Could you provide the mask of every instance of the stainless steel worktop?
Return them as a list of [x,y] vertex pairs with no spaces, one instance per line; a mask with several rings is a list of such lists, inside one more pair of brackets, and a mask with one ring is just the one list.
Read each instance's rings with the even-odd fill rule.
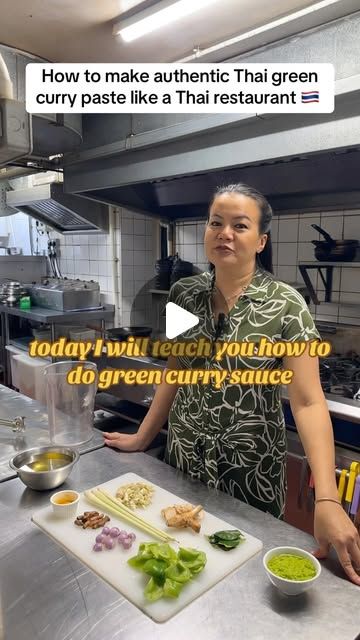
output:
[[[15,454],[24,450],[49,444],[49,435],[46,408],[36,401],[6,387],[0,384],[0,415],[2,418],[13,419],[17,416],[25,417],[25,432],[21,433],[14,433],[11,428],[0,425],[0,483],[17,476],[9,466],[9,461]],[[77,447],[80,454],[99,448],[103,446],[103,437],[101,433],[95,429],[93,438],[86,443]]]
[[8,316],[17,316],[32,321],[53,324],[71,322],[89,322],[93,320],[104,319],[112,320],[114,313],[115,305],[105,305],[101,308],[96,310],[70,311],[59,311],[35,306],[28,310],[17,307],[9,307],[5,305],[0,305],[0,313],[3,313]]
[[[105,368],[122,369],[165,369],[167,359],[160,359],[148,356],[142,356],[134,357],[125,355],[115,358],[108,357],[104,348],[102,358],[95,358],[90,355],[88,359],[96,363],[100,371]],[[325,393],[325,397],[329,411],[332,416],[341,418],[348,421],[356,423],[360,423],[360,402],[332,394]],[[137,385],[131,386],[120,383],[109,388],[108,393],[117,397],[121,397],[144,406],[148,406],[154,394],[154,390],[153,385]],[[281,397],[284,402],[289,403],[289,398],[287,386],[282,384],[281,391]]]
[[[5,640],[88,640],[136,640],[140,637],[149,640],[197,638],[211,640],[226,640],[231,637],[242,637],[248,640],[298,640],[318,640],[321,636],[336,640],[354,640],[360,628],[360,614],[358,606],[360,589],[346,580],[334,556],[324,562],[321,577],[309,592],[294,598],[283,596],[269,583],[262,566],[263,551],[202,596],[165,624],[157,625],[39,530],[30,522],[31,512],[48,505],[50,492],[34,493],[16,478],[0,485],[1,546],[0,551],[1,611],[0,625]],[[206,510],[261,539],[264,544],[264,552],[274,546],[289,544],[312,550],[315,543],[310,536],[253,508],[190,479],[164,463],[143,453],[126,454],[103,448],[82,456],[64,486],[82,490],[131,471],[165,487],[183,499],[203,504]]]

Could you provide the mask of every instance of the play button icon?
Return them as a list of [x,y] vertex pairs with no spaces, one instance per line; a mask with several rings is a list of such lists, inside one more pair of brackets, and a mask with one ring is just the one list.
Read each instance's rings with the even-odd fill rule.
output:
[[166,304],[166,337],[170,339],[174,338],[195,326],[199,323],[199,318],[193,314],[187,311],[175,303],[170,302]]

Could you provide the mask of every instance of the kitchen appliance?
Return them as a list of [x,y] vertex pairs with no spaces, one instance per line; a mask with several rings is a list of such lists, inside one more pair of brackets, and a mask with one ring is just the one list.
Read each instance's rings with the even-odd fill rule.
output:
[[[45,368],[44,373],[46,388],[46,398],[50,439],[55,445],[77,446],[88,441],[93,437],[94,409],[95,397],[97,389],[97,367],[93,362],[70,361],[53,363]],[[81,381],[70,384],[67,376],[71,371],[81,367],[87,383]],[[94,381],[90,382],[87,376],[91,377]]]
[[100,297],[100,288],[98,283],[94,281],[85,281],[68,279],[50,278],[45,278],[41,284],[37,284],[27,287],[34,305],[59,311],[72,311],[96,309],[101,308]]
[[6,203],[15,210],[19,210],[65,234],[81,232],[101,231],[107,233],[109,224],[108,206],[96,201],[91,201],[86,198],[65,193],[61,182],[51,182],[31,187],[25,189],[16,189],[6,193]]
[[313,240],[312,242],[315,246],[315,256],[318,261],[331,261],[340,262],[342,261],[349,262],[355,259],[359,245],[359,241],[354,239],[342,240],[334,240],[326,231],[316,224],[310,225],[321,234],[326,239],[323,241]]
[[[150,603],[145,600],[143,592],[146,584],[144,575],[130,567],[127,563],[128,558],[135,555],[139,544],[150,541],[149,535],[144,533],[140,529],[136,529],[136,543],[131,551],[126,552],[118,548],[102,553],[94,553],[92,549],[96,531],[73,526],[73,521],[57,521],[51,516],[52,510],[48,507],[33,514],[32,521],[53,539],[77,558],[151,618],[157,622],[163,622],[168,620],[196,598],[206,592],[226,576],[243,565],[248,560],[260,551],[263,545],[261,541],[244,531],[245,539],[237,548],[227,552],[212,547],[205,536],[220,530],[235,529],[232,525],[206,512],[202,521],[200,535],[185,529],[167,529],[161,514],[161,509],[183,501],[177,496],[156,485],[152,484],[155,490],[151,505],[142,511],[141,517],[148,519],[156,527],[174,533],[181,546],[199,549],[207,554],[207,563],[203,571],[185,586],[178,598],[170,599],[163,599]],[[129,483],[148,481],[133,473],[127,473],[100,486],[114,496],[119,486]],[[78,509],[78,513],[93,509],[81,494]],[[128,529],[125,522],[111,515],[112,526]]]
[[17,472],[19,477],[25,485],[32,489],[39,490],[48,490],[53,489],[61,485],[69,475],[79,458],[79,453],[71,448],[49,446],[51,447],[43,447],[26,450],[14,456],[9,463],[10,468]]
[[0,281],[10,280],[30,283],[35,282],[41,282],[41,279],[47,275],[47,260],[46,256],[35,256],[13,255],[0,255]]

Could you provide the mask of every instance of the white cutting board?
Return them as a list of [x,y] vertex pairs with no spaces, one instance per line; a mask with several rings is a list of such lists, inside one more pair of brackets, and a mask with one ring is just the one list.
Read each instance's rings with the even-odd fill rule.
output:
[[[117,544],[114,549],[95,553],[92,549],[96,536],[102,529],[93,530],[83,529],[74,525],[73,519],[65,520],[55,518],[51,506],[34,513],[31,520],[57,542],[118,591],[126,598],[156,622],[164,622],[173,616],[261,550],[263,545],[261,541],[243,531],[246,539],[235,549],[228,552],[212,547],[205,536],[220,530],[237,528],[205,511],[199,535],[191,530],[167,528],[161,514],[161,509],[185,501],[149,481],[155,489],[151,505],[145,509],[137,509],[136,513],[161,529],[165,530],[176,538],[181,546],[197,548],[206,552],[207,563],[203,571],[185,586],[177,599],[161,599],[153,603],[146,602],[143,592],[149,577],[129,566],[126,560],[137,554],[139,543],[155,541],[152,537],[121,520],[111,515],[110,526],[116,526],[127,531],[134,531],[137,537],[130,550],[124,550],[122,546]],[[114,495],[120,485],[136,482],[149,482],[134,473],[128,473],[99,486]],[[90,505],[82,493],[77,514],[81,514],[87,510],[100,510],[100,508]],[[173,543],[174,548],[178,548],[177,544]]]

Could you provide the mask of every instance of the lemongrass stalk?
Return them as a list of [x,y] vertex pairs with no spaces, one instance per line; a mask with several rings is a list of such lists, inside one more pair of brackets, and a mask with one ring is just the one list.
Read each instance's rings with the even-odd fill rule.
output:
[[148,531],[152,530],[155,533],[162,536],[164,540],[171,541],[176,540],[166,532],[156,528],[155,526],[149,523],[145,520],[139,516],[137,516],[134,512],[124,505],[110,494],[104,490],[99,487],[91,491],[100,500],[104,500],[109,506],[113,505],[114,508],[118,509],[119,513],[123,514],[123,516],[128,518],[135,526],[137,522],[141,529],[145,526]]
[[123,512],[114,505],[114,506],[94,495],[92,491],[85,491],[84,494],[89,502],[109,512],[117,517],[125,520],[134,526],[136,526],[148,534],[164,542],[173,541],[174,539],[164,532],[157,529],[140,518],[134,518],[134,515],[131,511],[131,516]]
[[151,526],[145,526],[135,522],[129,517],[121,512],[120,510],[112,506],[103,500],[93,495],[91,491],[88,491],[83,493],[89,502],[114,515],[118,518],[122,519],[139,528],[143,530],[150,535],[164,541],[168,540],[162,533],[156,530],[152,530]]

